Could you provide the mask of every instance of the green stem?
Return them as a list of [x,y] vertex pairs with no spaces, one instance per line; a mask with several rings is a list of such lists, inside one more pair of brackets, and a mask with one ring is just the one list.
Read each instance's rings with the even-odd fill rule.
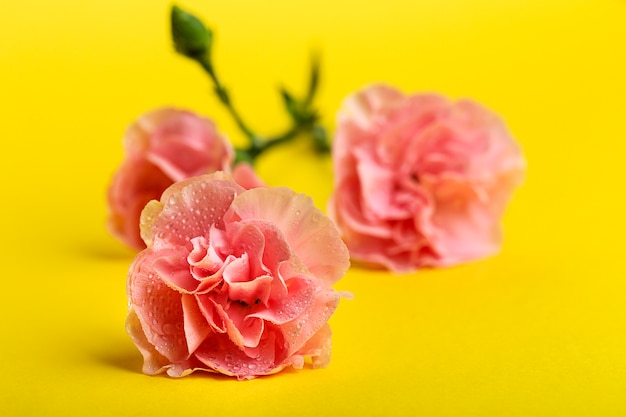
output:
[[[247,161],[252,163],[261,154],[274,147],[287,142],[293,139],[298,135],[310,129],[315,136],[314,128],[319,127],[316,123],[318,118],[312,116],[306,120],[295,122],[290,129],[283,134],[268,138],[264,138],[254,133],[245,122],[234,106],[226,89],[218,77],[210,61],[205,57],[200,57],[195,59],[210,77],[214,85],[214,89],[220,101],[225,107],[239,128],[250,141],[249,147],[237,150],[238,155],[237,162]],[[308,95],[306,101],[308,107],[312,101],[314,92],[314,88]],[[317,146],[319,150],[326,151],[327,149]]]
[[319,78],[319,58],[316,54],[313,58],[309,83],[309,88],[303,101],[294,99],[285,89],[281,90],[287,111],[292,119],[292,125],[287,131],[280,135],[267,138],[257,135],[245,122],[233,104],[227,90],[215,72],[211,59],[211,52],[213,41],[213,34],[210,28],[206,27],[202,21],[192,14],[185,11],[174,5],[171,10],[171,25],[172,37],[176,51],[182,55],[197,62],[210,77],[214,85],[214,91],[239,128],[250,142],[248,147],[243,149],[237,149],[237,162],[246,161],[251,162],[262,153],[278,145],[286,142],[303,132],[310,131],[317,148],[321,150],[326,139],[326,131],[317,124],[318,116],[312,107],[312,103],[317,89]]
[[302,124],[297,124],[292,126],[292,128],[283,134],[264,141],[261,145],[259,151],[262,152],[267,150],[273,147],[289,141],[294,138],[299,134],[309,129],[310,127],[308,123],[304,123]]
[[250,129],[234,106],[226,89],[217,76],[211,63],[205,58],[199,58],[197,61],[202,67],[212,80],[214,85],[215,91],[219,99],[231,115],[237,125],[250,141],[252,146],[258,146],[262,140]]

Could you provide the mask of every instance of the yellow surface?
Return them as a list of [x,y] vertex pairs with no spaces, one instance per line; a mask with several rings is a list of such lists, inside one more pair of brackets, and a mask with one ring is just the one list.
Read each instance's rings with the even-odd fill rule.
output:
[[[141,113],[163,105],[177,105],[210,115],[235,142],[242,139],[209,91],[209,83],[198,67],[173,53],[168,36],[168,1],[3,0],[0,5],[0,176],[3,180],[0,223],[2,253],[0,415],[5,416],[384,416],[626,416],[626,230],[624,194],[626,143],[626,1],[617,0],[402,0],[364,1],[342,0],[186,1],[180,5],[196,12],[216,28],[218,69],[250,123],[271,134],[286,125],[275,89],[282,82],[296,91],[304,86],[309,51],[315,47],[322,52],[324,82],[319,100],[328,127],[344,95],[366,84],[382,80],[408,91],[438,91],[452,97],[473,97],[502,115],[524,148],[530,169],[505,218],[506,242],[500,256],[455,268],[399,276],[353,268],[336,288],[354,292],[356,299],[342,302],[332,321],[335,348],[329,369],[294,371],[246,382],[202,375],[177,380],[140,374],[140,356],[124,332],[126,271],[133,255],[105,232],[105,188],[122,158],[121,138],[125,127]],[[331,189],[330,163],[310,155],[302,141],[266,157],[258,168],[268,182],[311,194],[323,208]]]

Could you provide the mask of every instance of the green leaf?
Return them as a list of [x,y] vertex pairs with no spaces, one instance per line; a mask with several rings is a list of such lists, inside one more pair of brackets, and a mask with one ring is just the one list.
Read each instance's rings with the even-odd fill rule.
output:
[[280,92],[282,97],[285,108],[294,121],[294,122],[299,123],[303,121],[305,115],[304,115],[302,107],[300,103],[285,89],[281,88]]
[[303,103],[305,107],[309,107],[312,103],[317,90],[319,84],[320,72],[320,58],[317,53],[312,56],[309,84],[309,88],[305,99]]

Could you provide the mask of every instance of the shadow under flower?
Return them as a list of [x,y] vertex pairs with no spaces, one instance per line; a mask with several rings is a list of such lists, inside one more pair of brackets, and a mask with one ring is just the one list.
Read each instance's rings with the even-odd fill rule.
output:
[[130,249],[115,241],[101,236],[96,237],[90,236],[73,242],[68,248],[69,251],[82,258],[103,261],[119,261],[124,260],[129,262],[133,259],[137,252],[137,251]]
[[115,351],[102,352],[94,354],[96,361],[97,361],[107,366],[135,373],[142,373],[142,356],[135,350],[129,349],[122,351],[119,350]]

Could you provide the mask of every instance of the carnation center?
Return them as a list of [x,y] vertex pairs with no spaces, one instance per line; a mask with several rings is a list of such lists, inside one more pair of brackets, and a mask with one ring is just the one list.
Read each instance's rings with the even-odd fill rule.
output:
[[207,327],[218,333],[228,333],[233,341],[243,349],[257,347],[263,336],[267,319],[274,322],[290,318],[300,312],[285,308],[280,317],[273,313],[275,309],[282,310],[284,301],[289,298],[290,290],[279,272],[280,266],[291,257],[291,253],[280,235],[274,228],[264,224],[230,223],[225,230],[212,226],[207,236],[194,237],[190,241],[191,247],[185,259],[179,259],[175,265],[164,259],[157,268],[161,276],[182,293],[186,333],[195,335],[188,342],[190,350],[211,334],[206,332]]
[[245,308],[261,304],[267,304],[271,290],[272,277],[271,272],[261,261],[261,255],[255,252],[256,247],[233,247],[229,241],[224,231],[213,227],[208,238],[198,237],[191,239],[192,249],[187,258],[190,273],[199,283],[196,294],[210,297],[222,305],[226,309],[230,309],[232,303]]

